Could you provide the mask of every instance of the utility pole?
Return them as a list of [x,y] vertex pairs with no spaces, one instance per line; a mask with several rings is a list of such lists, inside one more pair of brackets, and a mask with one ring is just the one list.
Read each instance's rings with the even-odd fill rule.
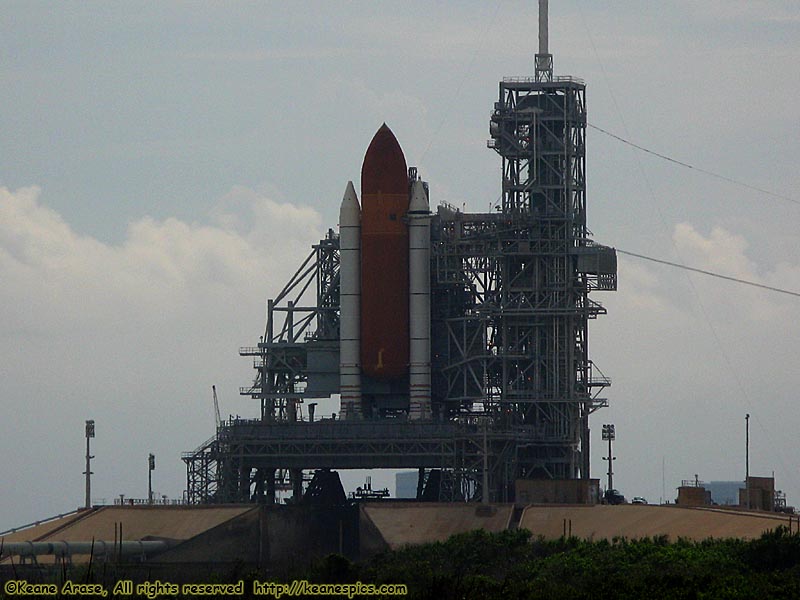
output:
[[746,482],[745,480],[746,488],[746,504],[747,510],[751,508],[750,490],[749,473],[749,422],[750,416],[748,412],[746,415]]
[[94,420],[85,420],[86,451],[85,460],[85,508],[87,509],[91,508],[91,475],[93,474],[91,471],[90,462],[95,456],[90,455],[90,438],[95,438],[95,424]]
[[150,452],[148,459],[148,504],[153,504],[152,479],[152,473],[155,468],[155,455]]
[[613,476],[612,461],[616,459],[612,454],[612,441],[615,440],[615,424],[603,424],[602,429],[602,438],[604,441],[608,441],[608,456],[602,459],[608,461],[608,470],[607,475],[608,477],[607,490],[613,490]]

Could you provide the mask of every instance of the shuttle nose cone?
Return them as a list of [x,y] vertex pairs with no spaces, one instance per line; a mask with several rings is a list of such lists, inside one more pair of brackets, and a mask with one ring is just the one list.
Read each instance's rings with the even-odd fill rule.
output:
[[389,127],[384,123],[375,134],[367,150],[362,167],[361,180],[362,195],[367,190],[386,193],[395,193],[399,190],[407,190],[408,182],[407,170],[405,158],[401,148],[395,136]]

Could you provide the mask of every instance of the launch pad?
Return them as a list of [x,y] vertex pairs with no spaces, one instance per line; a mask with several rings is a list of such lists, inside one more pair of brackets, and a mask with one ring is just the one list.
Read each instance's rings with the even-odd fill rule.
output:
[[[419,500],[512,502],[517,479],[589,479],[589,415],[607,403],[599,394],[611,383],[588,358],[588,321],[606,313],[589,292],[616,290],[616,255],[614,249],[594,243],[586,223],[585,141],[585,84],[576,78],[552,76],[552,56],[547,53],[546,33],[536,61],[535,78],[504,78],[491,117],[488,144],[502,159],[502,196],[493,213],[466,213],[442,204],[430,215],[428,185],[420,181],[415,168],[407,169],[407,190],[388,192],[362,173],[362,218],[352,184],[343,201],[340,235],[329,229],[276,298],[268,301],[266,330],[258,345],[239,350],[254,360],[255,382],[239,391],[259,402],[260,416],[221,423],[215,437],[183,457],[187,467],[187,498],[190,503],[275,502],[277,490],[289,490],[299,500],[309,470],[331,469],[413,468],[419,470]],[[342,396],[339,418],[315,419],[313,399]],[[379,169],[398,157],[372,153],[380,136],[394,135],[385,127],[378,132],[364,160]],[[386,253],[396,257],[400,247],[407,257],[388,273],[379,259]],[[369,238],[362,228],[370,221],[381,236]]]

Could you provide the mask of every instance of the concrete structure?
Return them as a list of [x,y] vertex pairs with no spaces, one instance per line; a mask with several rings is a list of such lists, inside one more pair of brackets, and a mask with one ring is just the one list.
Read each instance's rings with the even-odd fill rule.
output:
[[[337,552],[355,558],[359,556],[359,508],[353,505],[336,507],[282,506],[261,507],[250,505],[226,506],[143,506],[136,507],[98,507],[82,511],[47,524],[27,529],[2,537],[2,545],[9,544],[0,558],[0,580],[20,577],[31,570],[41,575],[40,569],[49,564],[82,564],[90,560],[105,572],[117,569],[127,578],[138,580],[159,578],[173,581],[206,581],[211,573],[226,574],[246,566],[253,568],[267,566],[274,571],[289,568]],[[17,546],[43,547],[51,545],[56,553],[41,554],[22,562]],[[63,547],[77,550],[65,557],[58,554]],[[131,552],[138,544],[148,552]],[[365,548],[371,544],[370,538],[365,541]]]
[[141,540],[151,536],[184,541],[250,510],[251,506],[200,506],[194,507],[177,505],[168,507],[143,505],[130,507],[106,506],[79,511],[60,519],[2,536],[5,541],[48,541],[52,540],[79,541],[90,540],[94,537],[99,540],[113,540],[115,536],[115,526],[122,524],[122,540]]
[[683,485],[678,488],[678,496],[675,504],[685,507],[699,507],[711,505],[711,493],[702,486],[698,485]]
[[[0,558],[0,580],[54,581],[72,576],[72,567],[90,561],[86,550],[94,539],[92,563],[98,578],[140,581],[160,579],[178,583],[207,581],[216,574],[223,578],[254,569],[277,576],[293,571],[329,554],[338,553],[356,560],[409,545],[443,541],[456,534],[479,529],[494,532],[521,527],[550,540],[567,534],[585,539],[641,538],[665,535],[671,540],[686,538],[695,540],[732,537],[750,540],[779,526],[788,526],[790,516],[776,513],[731,511],[723,509],[625,505],[621,506],[531,505],[523,507],[506,504],[399,502],[383,501],[327,506],[258,506],[250,505],[195,507],[175,506],[100,507],[82,511],[43,525],[16,532],[1,539],[8,549]],[[47,548],[52,547],[52,554],[25,555],[24,547]],[[65,548],[81,549],[82,553],[63,556],[56,553]],[[127,552],[138,545],[144,552]]]
[[535,535],[542,535],[547,538],[556,538],[563,534],[565,523],[574,536],[586,539],[612,539],[617,536],[630,539],[665,535],[672,541],[683,538],[699,541],[710,538],[728,538],[753,539],[780,526],[788,526],[789,517],[785,515],[741,512],[710,508],[683,508],[679,506],[635,505],[598,505],[589,507],[566,506],[560,507],[529,506],[523,513],[519,526],[529,530]]
[[374,530],[380,537],[380,541],[390,548],[395,549],[408,545],[414,545],[439,541],[443,541],[456,534],[481,529],[492,532],[502,531],[508,528],[514,512],[514,505],[447,504],[435,503],[387,503],[365,504],[362,509],[364,514],[374,526]]
[[516,488],[515,498],[518,505],[537,504],[582,504],[592,505],[600,503],[600,484],[599,479],[545,480],[530,480],[520,479],[515,482]]

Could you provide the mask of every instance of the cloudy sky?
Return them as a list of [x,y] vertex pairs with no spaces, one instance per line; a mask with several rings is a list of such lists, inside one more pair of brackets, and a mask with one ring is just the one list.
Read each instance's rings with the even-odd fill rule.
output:
[[[500,161],[486,146],[488,118],[501,76],[530,75],[537,43],[535,2],[429,2],[186,3],[4,2],[0,22],[0,401],[0,530],[72,509],[83,503],[83,420],[96,419],[94,500],[146,496],[148,452],[156,453],[155,492],[179,498],[186,482],[180,455],[213,435],[212,383],[218,387],[223,414],[256,415],[257,406],[237,393],[252,380],[251,363],[236,352],[263,332],[265,299],[279,289],[315,240],[337,224],[338,205],[348,178],[357,181],[365,147],[383,120],[393,128],[408,158],[430,183],[432,199],[484,212],[500,195]],[[800,290],[800,169],[800,123],[795,104],[800,92],[800,7],[792,0],[621,1],[551,0],[550,37],[556,72],[586,79],[590,123],[670,157],[777,194],[769,195],[661,160],[589,129],[587,162],[589,225],[598,241],[627,250],[792,290]],[[800,417],[796,381],[800,351],[800,300],[620,256],[618,293],[597,294],[610,313],[591,325],[592,358],[613,381],[609,403],[592,421],[594,475],[605,472],[599,435],[604,421],[617,424],[616,486],[628,495],[673,498],[681,479],[730,480],[744,477],[744,415],[751,413],[751,472],[774,476],[792,503],[800,504],[796,443]]]

